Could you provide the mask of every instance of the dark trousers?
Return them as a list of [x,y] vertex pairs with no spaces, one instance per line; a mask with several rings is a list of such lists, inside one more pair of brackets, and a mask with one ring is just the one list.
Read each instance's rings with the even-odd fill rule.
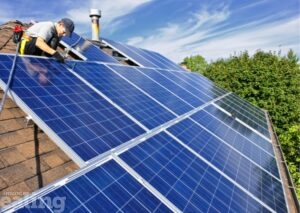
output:
[[[21,40],[21,44],[19,49],[19,53],[27,55],[48,56],[48,57],[50,56],[49,54],[44,52],[39,48],[36,45],[37,38],[35,37],[30,38],[32,39],[26,39],[22,38]],[[59,40],[57,37],[52,37],[48,43],[47,43],[51,48],[56,50],[57,46],[58,46]]]

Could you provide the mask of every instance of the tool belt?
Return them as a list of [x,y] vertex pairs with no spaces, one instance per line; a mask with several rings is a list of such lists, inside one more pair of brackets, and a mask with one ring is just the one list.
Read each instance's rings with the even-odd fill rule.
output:
[[31,41],[32,39],[32,37],[27,35],[24,33],[23,34],[21,40],[19,52],[21,55],[24,55],[25,51],[26,43]]

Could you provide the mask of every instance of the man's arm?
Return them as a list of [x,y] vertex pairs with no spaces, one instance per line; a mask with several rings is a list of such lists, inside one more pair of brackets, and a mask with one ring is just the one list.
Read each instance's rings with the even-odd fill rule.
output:
[[35,45],[42,50],[47,53],[51,55],[52,55],[57,51],[53,49],[44,41],[44,39],[40,37],[39,37],[37,37],[36,43]]

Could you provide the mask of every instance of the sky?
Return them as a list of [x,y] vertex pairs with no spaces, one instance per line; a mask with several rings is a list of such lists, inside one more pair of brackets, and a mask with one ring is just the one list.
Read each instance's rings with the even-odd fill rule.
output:
[[26,23],[33,21],[51,21],[55,22],[64,17],[71,18],[75,24],[75,32],[86,38],[91,38],[91,22],[89,16],[89,10],[93,8],[101,10],[100,27],[100,37],[106,38],[138,47],[156,51],[177,63],[182,62],[185,57],[200,55],[210,62],[223,58],[228,58],[246,51],[251,55],[259,50],[276,52],[285,55],[291,49],[300,57],[300,0],[180,0],[62,0],[58,1],[44,0],[0,0],[0,24],[16,19]]

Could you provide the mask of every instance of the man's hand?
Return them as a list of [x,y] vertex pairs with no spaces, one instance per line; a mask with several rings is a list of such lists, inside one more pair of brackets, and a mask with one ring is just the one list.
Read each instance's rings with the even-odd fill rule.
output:
[[57,51],[52,55],[58,62],[63,63],[64,63],[64,57]]

